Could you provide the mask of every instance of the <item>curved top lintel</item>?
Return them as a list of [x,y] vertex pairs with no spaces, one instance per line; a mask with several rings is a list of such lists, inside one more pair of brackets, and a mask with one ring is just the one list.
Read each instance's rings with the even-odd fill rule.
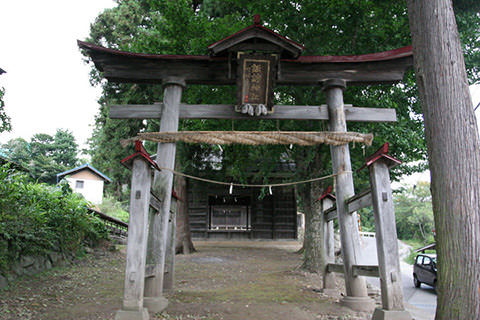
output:
[[[103,72],[106,79],[116,82],[151,83],[160,83],[172,76],[182,77],[187,84],[230,85],[235,84],[235,74],[232,75],[227,57],[218,57],[194,55],[167,55],[136,53],[107,48],[90,43],[78,41],[78,45],[90,56],[98,70]],[[326,80],[334,78],[343,79],[349,84],[365,84],[388,83],[399,81],[403,78],[405,70],[413,65],[413,57],[412,46],[392,50],[368,54],[349,56],[301,56],[296,59],[280,59],[281,71],[277,80],[277,84],[295,85],[315,85]]]
[[[391,60],[412,56],[413,56],[413,50],[411,45],[391,50],[380,52],[356,55],[328,56],[301,56],[297,59],[281,59],[281,61],[303,63],[340,63],[363,62],[371,62]],[[125,51],[103,47],[92,43],[77,40],[77,43],[80,48],[93,52],[104,53],[121,56],[126,56],[149,59],[172,60],[190,60],[194,61],[198,60],[211,61],[217,61],[228,60],[224,57],[215,57],[200,55],[179,55],[157,54],[152,54],[138,53]]]

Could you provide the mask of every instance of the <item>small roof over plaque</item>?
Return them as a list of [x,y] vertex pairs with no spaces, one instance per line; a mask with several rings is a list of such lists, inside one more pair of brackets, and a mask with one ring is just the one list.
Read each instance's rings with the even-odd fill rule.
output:
[[271,52],[280,53],[280,57],[284,59],[297,59],[304,50],[304,46],[293,41],[261,25],[260,19],[260,15],[254,15],[254,24],[247,27],[227,37],[208,46],[208,48],[212,56],[226,56],[230,52],[246,51],[250,50],[262,52]]

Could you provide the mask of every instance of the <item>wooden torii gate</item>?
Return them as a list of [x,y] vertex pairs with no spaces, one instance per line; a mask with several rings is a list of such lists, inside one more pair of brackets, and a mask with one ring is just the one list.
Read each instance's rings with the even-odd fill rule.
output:
[[[328,120],[328,130],[334,132],[347,132],[346,121],[391,122],[396,121],[395,109],[359,108],[344,104],[343,91],[347,85],[390,83],[401,80],[406,69],[413,65],[411,46],[384,52],[353,56],[301,56],[303,46],[261,25],[259,17],[255,15],[254,24],[208,47],[211,54],[207,56],[142,54],[110,49],[78,40],[79,47],[86,51],[105,78],[112,82],[161,83],[164,87],[164,102],[151,105],[128,105],[111,107],[110,118],[135,119],[160,119],[160,132],[177,131],[179,119],[252,119],[253,114],[259,119]],[[137,224],[137,236],[134,241],[130,237],[126,260],[145,259],[145,255],[138,256],[144,249],[150,257],[148,278],[140,277],[145,271],[140,272],[127,264],[123,307],[117,314],[117,319],[148,319],[144,307],[155,312],[163,310],[168,304],[162,293],[170,211],[173,176],[171,172],[156,170],[151,190],[158,198],[158,213],[150,216],[148,238],[139,236],[146,228]],[[339,222],[344,268],[346,295],[340,302],[357,311],[371,310],[374,303],[368,296],[364,278],[353,273],[359,245],[356,215],[349,213],[344,201],[354,195],[354,189],[348,143],[340,146],[331,146],[333,173],[337,176],[336,193],[336,209]],[[237,105],[189,105],[181,103],[182,90],[189,84],[238,85],[238,101]],[[273,91],[273,84],[284,85],[322,85],[326,96],[326,105],[316,106],[294,106],[272,105],[270,97]],[[158,143],[156,160],[159,167],[174,169],[175,143]],[[132,189],[131,201],[138,202],[146,191],[139,187],[138,194]],[[252,75],[252,58],[254,66],[262,71],[262,75]],[[263,82],[265,91],[260,91],[253,85],[257,82]],[[136,221],[131,221],[135,224],[146,223],[144,216]],[[137,247],[129,246],[131,242],[137,241]],[[144,176],[141,181],[149,180]]]

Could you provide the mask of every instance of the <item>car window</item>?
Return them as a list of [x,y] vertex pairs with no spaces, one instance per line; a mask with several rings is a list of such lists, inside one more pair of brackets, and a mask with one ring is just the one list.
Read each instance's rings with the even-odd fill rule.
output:
[[421,265],[419,264],[423,264],[422,263],[423,256],[417,256],[416,260],[416,264]]
[[424,257],[423,261],[423,265],[431,265],[431,259],[428,257]]

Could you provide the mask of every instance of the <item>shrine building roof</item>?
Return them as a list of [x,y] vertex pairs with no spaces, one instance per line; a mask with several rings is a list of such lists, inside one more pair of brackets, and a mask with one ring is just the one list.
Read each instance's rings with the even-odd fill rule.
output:
[[279,53],[281,58],[297,59],[304,50],[304,46],[283,36],[276,32],[261,25],[259,15],[255,15],[253,24],[231,35],[208,46],[208,48],[212,56],[224,56],[228,54],[228,52],[235,52],[248,50],[251,51],[267,51]]

